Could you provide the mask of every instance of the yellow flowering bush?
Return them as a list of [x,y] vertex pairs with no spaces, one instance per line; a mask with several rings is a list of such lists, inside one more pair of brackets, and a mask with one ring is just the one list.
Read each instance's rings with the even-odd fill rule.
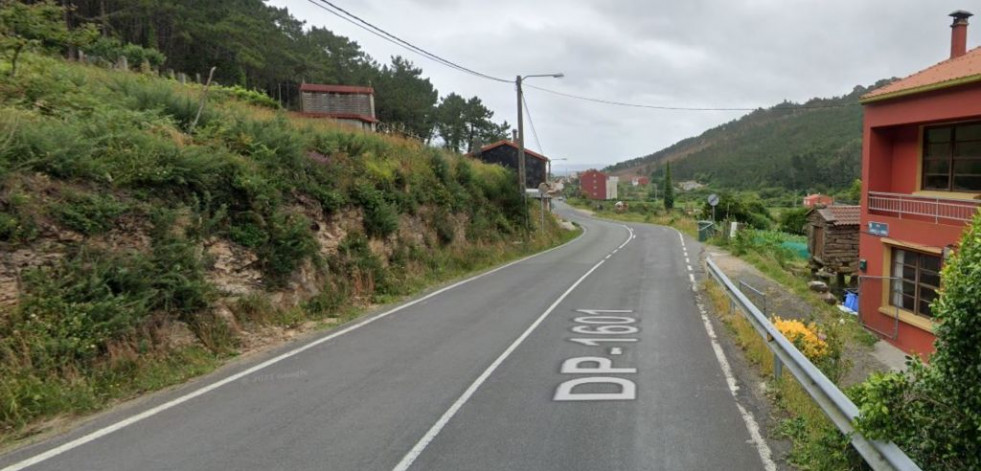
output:
[[798,320],[789,319],[785,319],[775,316],[773,319],[773,325],[807,357],[812,361],[816,361],[825,357],[829,352],[828,344],[824,339],[823,335],[814,323],[806,324]]

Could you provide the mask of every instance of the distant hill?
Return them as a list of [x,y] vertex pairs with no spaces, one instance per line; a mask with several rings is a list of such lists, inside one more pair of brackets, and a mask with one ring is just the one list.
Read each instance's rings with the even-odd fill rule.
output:
[[860,176],[862,125],[862,109],[858,101],[861,95],[888,82],[882,80],[871,87],[856,86],[849,94],[840,97],[812,99],[803,104],[785,102],[767,109],[758,109],[738,119],[711,129],[696,137],[688,138],[652,154],[622,162],[605,169],[615,175],[648,175],[662,168],[665,162],[671,162],[673,181],[693,179],[721,188],[740,189],[784,188],[790,190],[814,190],[829,191],[845,188]]

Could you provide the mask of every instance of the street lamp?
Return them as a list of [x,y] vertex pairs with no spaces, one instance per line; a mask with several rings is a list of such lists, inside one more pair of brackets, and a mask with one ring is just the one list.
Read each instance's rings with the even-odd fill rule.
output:
[[526,183],[526,173],[524,140],[523,121],[523,96],[522,83],[524,79],[539,77],[546,77],[561,78],[565,75],[559,72],[554,74],[536,74],[523,76],[519,75],[516,78],[517,100],[517,107],[518,113],[517,117],[518,135],[518,172],[519,188],[526,204],[527,204]]

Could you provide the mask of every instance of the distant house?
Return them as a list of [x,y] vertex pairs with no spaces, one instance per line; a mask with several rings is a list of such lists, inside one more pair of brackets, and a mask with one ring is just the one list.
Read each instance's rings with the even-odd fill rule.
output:
[[933,349],[935,322],[931,307],[940,287],[940,273],[946,257],[958,244],[967,224],[978,211],[981,195],[981,48],[967,49],[968,12],[959,11],[951,14],[953,18],[950,57],[931,67],[867,93],[860,99],[864,106],[860,256],[865,266],[858,314],[865,325],[907,352],[930,353]]
[[834,198],[830,196],[821,194],[811,194],[804,197],[802,203],[804,208],[812,208],[820,206],[831,206],[834,202]]
[[807,216],[808,248],[811,257],[810,262],[812,269],[825,269],[838,275],[839,281],[843,281],[843,276],[857,273],[859,266],[859,232],[861,207],[857,206],[838,205],[821,208],[815,208],[809,211]]
[[694,180],[683,181],[678,183],[677,186],[683,191],[691,191],[703,188],[705,185],[701,184]]
[[[472,154],[475,158],[488,163],[498,164],[514,170],[516,174],[519,168],[518,161],[518,147],[513,141],[504,140],[481,147],[479,151]],[[546,175],[549,159],[545,156],[533,151],[525,149],[526,188],[537,189],[541,183],[546,182]]]
[[613,200],[618,198],[618,189],[619,177],[615,176],[608,176],[606,182],[606,200]]
[[378,121],[375,114],[373,90],[371,87],[313,84],[304,83],[300,85],[301,112],[303,116],[330,118],[345,124],[355,126],[361,129],[374,131]]
[[608,176],[600,171],[593,169],[583,172],[579,175],[580,189],[582,193],[587,199],[594,200],[603,200],[607,199],[607,182]]
[[648,177],[640,176],[632,176],[631,179],[631,185],[634,186],[647,185],[651,182],[650,181]]

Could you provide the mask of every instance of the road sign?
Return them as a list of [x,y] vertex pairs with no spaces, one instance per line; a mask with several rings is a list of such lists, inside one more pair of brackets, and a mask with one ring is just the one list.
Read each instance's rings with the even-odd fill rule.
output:
[[715,207],[719,202],[719,196],[716,194],[712,194],[708,196],[708,202],[711,206]]
[[548,184],[544,182],[538,186],[539,194],[543,197],[547,194],[550,188]]

